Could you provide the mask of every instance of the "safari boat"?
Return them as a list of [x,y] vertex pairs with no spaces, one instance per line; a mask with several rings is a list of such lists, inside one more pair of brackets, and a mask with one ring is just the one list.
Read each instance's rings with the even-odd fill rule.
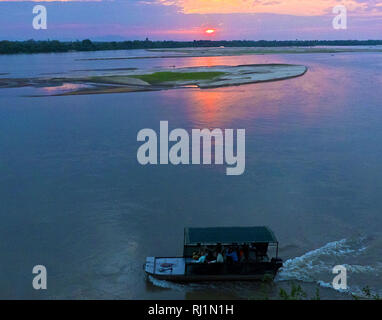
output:
[[[273,279],[280,267],[282,267],[282,261],[278,256],[278,242],[274,234],[268,227],[262,226],[254,227],[225,227],[203,228],[185,228],[184,233],[184,248],[182,257],[147,257],[144,266],[146,274],[160,280],[164,280],[178,282],[183,282],[253,280],[260,280],[267,276]],[[267,251],[273,249],[275,256],[270,258]]]

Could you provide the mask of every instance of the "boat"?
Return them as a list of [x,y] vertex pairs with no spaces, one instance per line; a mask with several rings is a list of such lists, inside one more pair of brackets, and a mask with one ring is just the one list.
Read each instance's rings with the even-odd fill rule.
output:
[[[226,281],[262,280],[266,278],[273,279],[282,265],[282,260],[278,256],[278,242],[274,234],[271,229],[265,226],[256,226],[252,227],[219,227],[197,228],[184,228],[184,241],[183,256],[179,257],[147,257],[144,266],[145,273],[157,279],[176,282]],[[195,255],[199,252],[208,252],[217,255],[217,252],[221,252],[224,259],[217,262],[219,259],[197,262]],[[270,258],[267,252],[272,248],[276,255]],[[235,250],[237,259],[232,259],[232,254]]]

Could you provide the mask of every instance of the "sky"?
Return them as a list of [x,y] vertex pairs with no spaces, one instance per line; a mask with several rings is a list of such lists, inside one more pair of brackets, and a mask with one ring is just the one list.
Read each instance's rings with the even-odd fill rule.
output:
[[[96,41],[143,40],[147,37],[151,40],[199,40],[203,39],[218,40],[295,40],[374,39],[382,39],[382,0],[214,0],[90,0],[36,1],[0,0],[0,40],[54,39],[63,40],[91,39]],[[35,5],[44,5],[47,10],[47,30],[34,30],[32,23],[35,16],[32,11]],[[332,9],[340,4],[347,8],[347,29],[335,30],[331,23],[336,15]],[[214,32],[205,33],[209,29]]]

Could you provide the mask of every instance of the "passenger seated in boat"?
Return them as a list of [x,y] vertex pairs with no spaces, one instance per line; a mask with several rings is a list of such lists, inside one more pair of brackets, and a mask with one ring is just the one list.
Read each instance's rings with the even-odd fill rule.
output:
[[206,262],[207,254],[205,251],[196,262],[197,263],[204,263]]
[[225,251],[225,260],[227,264],[232,264],[233,262],[231,255],[230,248],[226,248]]
[[242,247],[239,249],[239,256],[238,254],[239,258],[240,263],[241,262],[245,262],[244,251]]
[[224,258],[222,253],[220,252],[218,252],[216,256],[216,259],[208,262],[209,263],[224,263]]
[[216,253],[215,256],[211,250],[208,250],[207,252],[206,261],[209,262],[216,260]]
[[209,262],[209,264],[212,263],[216,263],[216,252],[214,252],[210,250],[209,249],[206,260],[208,264]]
[[216,262],[219,263],[224,263],[224,258],[222,252],[218,252]]
[[242,248],[243,248],[244,260],[247,261],[249,260],[249,248],[248,244],[244,244]]
[[229,247],[228,252],[226,252],[227,263],[229,263],[238,262],[238,258],[236,250],[233,250],[231,247],[230,249]]
[[197,252],[193,252],[192,257],[193,260],[199,260],[200,256]]
[[255,244],[251,244],[250,248],[249,249],[249,261],[253,262],[257,262],[258,260],[258,255],[257,251],[256,246]]

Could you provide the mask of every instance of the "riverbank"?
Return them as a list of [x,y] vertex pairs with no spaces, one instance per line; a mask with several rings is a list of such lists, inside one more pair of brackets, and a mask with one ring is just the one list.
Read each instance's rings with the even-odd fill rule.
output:
[[371,46],[382,45],[382,40],[364,40],[360,41],[354,40],[317,40],[301,41],[297,40],[271,41],[259,40],[255,41],[247,40],[233,40],[229,41],[225,40],[217,41],[205,40],[183,41],[151,41],[148,39],[144,40],[101,42],[103,41],[91,41],[89,38],[81,41],[64,41],[52,40],[38,41],[34,40],[20,41],[10,41],[6,40],[0,41],[0,54],[18,54],[72,52],[100,51],[144,49],[182,48],[228,47],[305,47],[328,46]]

